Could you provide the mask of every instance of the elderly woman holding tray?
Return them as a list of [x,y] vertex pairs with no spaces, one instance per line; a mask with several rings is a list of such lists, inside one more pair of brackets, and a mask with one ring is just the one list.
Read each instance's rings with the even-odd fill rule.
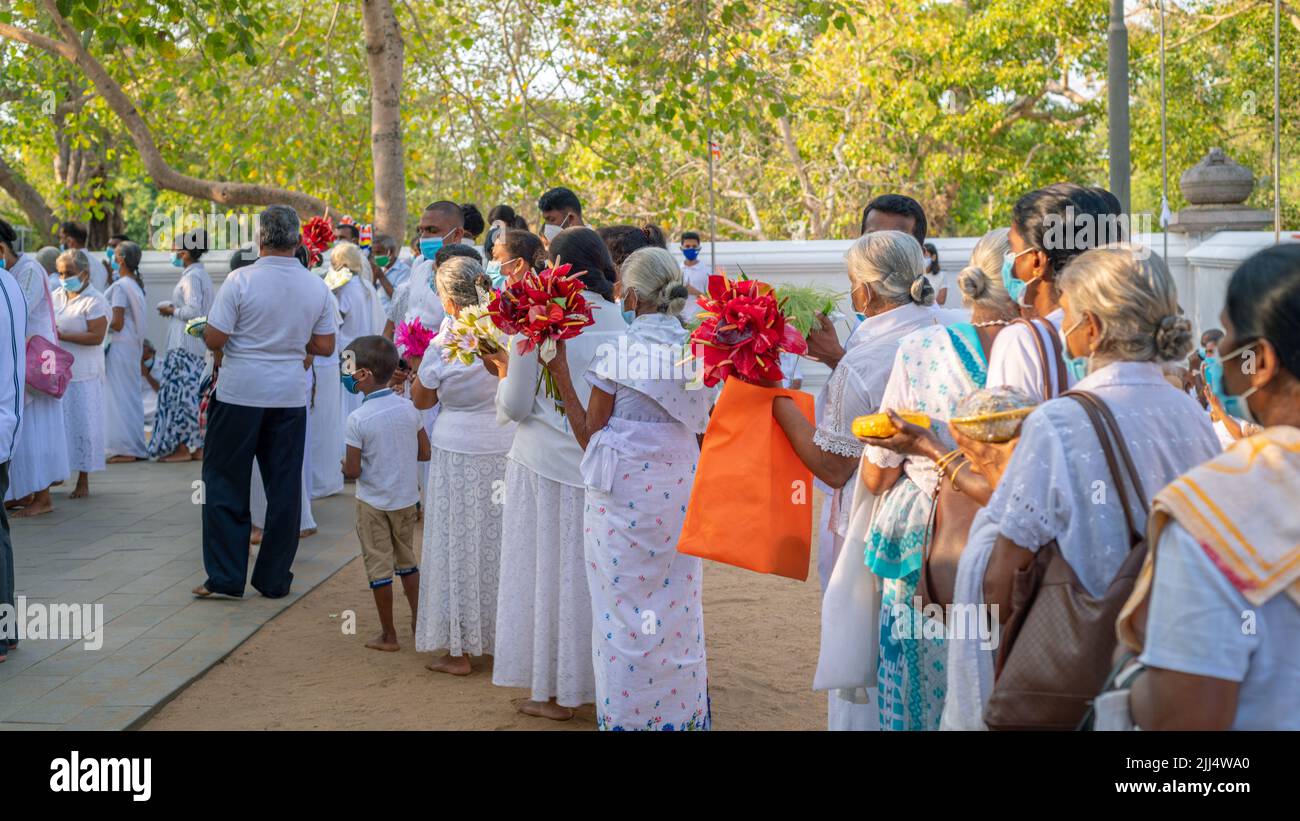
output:
[[699,451],[697,436],[707,428],[710,396],[678,364],[689,355],[688,334],[678,320],[688,295],[675,259],[665,249],[646,246],[625,259],[619,285],[624,310],[635,313],[623,344],[609,344],[583,374],[591,389],[585,408],[574,387],[567,360],[559,355],[550,364],[579,445],[586,450],[580,467],[587,490],[584,520],[586,567],[592,602],[592,635],[598,727],[603,730],[708,730],[711,725],[703,628],[701,559],[676,552]]
[[[927,543],[935,537],[932,515],[950,457],[944,456],[956,448],[946,425],[936,423],[930,431],[908,423],[889,438],[867,438],[861,472],[864,486],[879,497],[866,538],[865,564],[883,581],[879,636],[878,679],[881,729],[937,729],[942,707],[945,681],[943,640],[911,635],[915,621],[913,598],[918,595]],[[953,417],[960,400],[985,385],[989,352],[999,331],[1018,315],[1016,307],[997,275],[1007,248],[1007,229],[987,233],[973,251],[971,264],[958,274],[958,286],[972,312],[972,322],[923,328],[901,339],[880,405],[896,421],[900,412],[917,411],[940,423]],[[951,600],[951,573],[931,572],[926,594],[933,591],[940,604]],[[956,529],[970,522],[955,505],[946,505],[939,519]]]
[[[519,352],[519,335],[510,343],[508,352],[483,361],[504,376],[496,394],[497,420],[519,424],[506,463],[499,594],[497,608],[493,684],[528,689],[532,698],[519,703],[518,709],[525,714],[560,720],[572,718],[574,708],[595,700],[591,639],[591,599],[588,591],[583,554],[584,481],[580,469],[582,450],[574,440],[570,421],[538,387],[542,371],[537,351]],[[548,247],[552,264],[559,258],[581,276],[584,297],[591,306],[594,323],[568,342],[564,355],[570,370],[585,373],[602,345],[619,336],[628,328],[613,300],[614,264],[601,238],[589,228],[575,226],[556,235]],[[575,387],[583,401],[588,393],[585,382]]]

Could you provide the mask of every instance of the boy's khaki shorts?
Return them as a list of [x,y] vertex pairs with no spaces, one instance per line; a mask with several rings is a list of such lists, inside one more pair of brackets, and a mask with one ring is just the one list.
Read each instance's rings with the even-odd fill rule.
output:
[[357,503],[357,530],[364,564],[371,589],[391,584],[393,575],[404,576],[418,571],[413,544],[413,538],[417,520],[417,505],[391,512],[380,510],[359,499]]

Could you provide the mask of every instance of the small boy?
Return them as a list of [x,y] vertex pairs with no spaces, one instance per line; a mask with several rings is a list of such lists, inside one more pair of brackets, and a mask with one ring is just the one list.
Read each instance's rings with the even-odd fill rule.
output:
[[413,629],[418,611],[419,573],[414,553],[413,538],[417,520],[418,482],[417,461],[429,461],[432,449],[419,412],[408,398],[395,394],[388,384],[400,361],[394,343],[379,335],[358,337],[343,351],[341,380],[348,392],[365,394],[362,405],[348,416],[345,435],[346,449],[343,472],[347,478],[356,481],[357,528],[364,564],[382,625],[382,633],[365,647],[385,651],[400,650],[393,621],[393,574],[399,576],[411,610]]

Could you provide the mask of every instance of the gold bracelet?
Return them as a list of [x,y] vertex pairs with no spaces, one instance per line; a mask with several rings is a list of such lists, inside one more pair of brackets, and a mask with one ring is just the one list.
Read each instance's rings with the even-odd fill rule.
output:
[[962,456],[960,448],[940,456],[935,462],[935,466],[940,474],[944,474],[948,465],[955,459]]
[[961,470],[969,465],[969,460],[963,460],[958,466],[950,478],[950,486],[958,492],[965,493],[957,485],[957,478]]

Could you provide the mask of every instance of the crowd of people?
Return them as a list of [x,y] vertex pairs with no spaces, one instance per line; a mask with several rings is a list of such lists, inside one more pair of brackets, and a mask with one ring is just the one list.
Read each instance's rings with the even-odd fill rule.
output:
[[[406,255],[402,238],[379,234],[365,246],[356,224],[337,225],[337,241],[312,271],[297,212],[279,205],[261,212],[257,247],[237,253],[219,290],[203,267],[208,241],[200,230],[175,237],[173,262],[182,275],[159,313],[169,318],[167,343],[157,352],[144,338],[146,306],[139,245],[118,237],[104,262],[85,250],[85,229],[65,223],[61,251],[18,254],[14,229],[0,221],[0,279],[12,332],[0,330],[0,368],[28,369],[27,386],[0,373],[0,447],[10,516],[48,513],[51,485],[71,480],[75,499],[105,462],[202,460],[204,581],[196,597],[242,597],[247,582],[268,598],[288,594],[299,540],[315,531],[310,502],[355,486],[357,538],[381,627],[366,646],[389,652],[401,647],[392,587],[397,578],[411,614],[410,634],[432,673],[472,676],[490,656],[493,684],[529,691],[516,707],[524,714],[561,721],[591,703],[601,730],[711,728],[700,560],[676,549],[715,395],[670,361],[608,364],[602,350],[652,358],[685,345],[712,273],[697,233],[681,231],[676,256],[657,225],[588,226],[575,192],[559,187],[540,196],[537,232],[507,205],[489,211],[443,199],[424,209]],[[1300,729],[1300,524],[1287,505],[1300,491],[1300,245],[1274,246],[1244,261],[1229,281],[1220,329],[1206,329],[1196,345],[1173,278],[1161,257],[1120,233],[1094,230],[1061,239],[1060,226],[1116,224],[1120,203],[1104,189],[1063,182],[1023,194],[1007,225],[983,235],[958,273],[942,273],[922,206],[904,195],[880,195],[863,209],[860,236],[846,252],[847,293],[858,321],[845,340],[825,315],[807,335],[807,357],[831,368],[811,422],[787,396],[773,398],[771,415],[825,495],[816,541],[824,607],[816,689],[827,690],[830,729],[935,730],[1032,726],[1037,703],[1011,689],[1035,659],[1051,674],[1051,647],[1096,643],[1126,683],[1116,712],[1094,720],[1147,728]],[[469,363],[439,353],[453,320],[508,284],[562,261],[578,273],[595,321],[546,358],[510,343]],[[1049,565],[1070,577],[1074,597],[1111,604],[1098,624],[1035,618],[1025,580]],[[983,401],[1020,420],[1013,435],[989,439],[960,424]],[[440,335],[421,356],[398,347],[414,319]],[[885,412],[891,433],[855,434],[854,420]],[[784,388],[801,387],[800,356],[783,355]],[[51,380],[30,373],[33,347],[56,364]],[[12,561],[6,559],[0,592],[13,601]],[[146,436],[144,397],[154,390],[157,404]]]

